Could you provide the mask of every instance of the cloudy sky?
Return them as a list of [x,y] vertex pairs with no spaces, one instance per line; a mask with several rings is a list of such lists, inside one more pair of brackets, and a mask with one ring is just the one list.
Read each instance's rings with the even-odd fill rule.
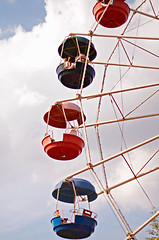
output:
[[[44,152],[41,144],[46,128],[43,118],[44,113],[51,105],[60,100],[75,97],[78,91],[66,88],[58,81],[56,69],[60,62],[60,58],[57,51],[59,45],[71,32],[78,33],[87,33],[95,27],[95,21],[91,10],[97,1],[83,0],[78,1],[70,0],[0,0],[0,131],[1,135],[0,142],[0,184],[1,188],[0,203],[0,239],[7,240],[15,239],[20,240],[54,240],[59,239],[53,231],[49,220],[53,217],[56,202],[51,195],[55,185],[62,179],[86,166],[87,149],[76,159],[66,163],[50,159]],[[159,189],[158,182],[158,172],[154,172],[140,179],[142,187],[135,181],[111,191],[133,231],[144,222],[150,215],[153,206],[159,207],[158,193]],[[158,116],[157,117],[128,121],[123,125],[113,124],[99,126],[100,137],[104,160],[105,159],[125,149],[158,135]],[[158,83],[158,70],[153,70],[142,68],[127,68],[109,67],[107,71],[104,88],[104,92],[145,85]],[[125,42],[124,49],[121,44],[116,50],[110,62],[128,64],[133,59],[133,65],[159,66],[158,58],[159,52],[158,41],[132,40],[132,44]],[[125,115],[141,104],[129,117],[134,117],[159,113],[157,86],[145,89],[113,95],[119,107]],[[100,195],[96,201],[92,203],[92,210],[98,214],[98,225],[95,232],[89,239],[116,239],[121,240],[125,239],[125,233],[104,197]],[[158,167],[158,140],[155,141],[125,155],[136,174],[146,162],[156,153],[152,160],[142,172]],[[132,36],[158,37],[158,21],[148,17],[136,14],[132,20],[126,32],[127,35]],[[133,175],[121,156],[105,164],[110,187],[114,185],[133,176]],[[116,38],[104,38],[94,37],[93,41],[97,51],[95,62],[107,62],[117,40]],[[101,101],[99,121],[107,121],[122,117],[109,96],[104,96]],[[99,93],[101,88],[104,70],[103,65],[93,64],[96,74],[93,84],[83,90],[83,95]],[[90,127],[87,131],[89,147],[93,164],[101,161],[95,129]],[[87,119],[86,124],[93,123],[96,119],[98,107],[98,98],[91,100],[83,100],[83,106]],[[102,34],[121,34],[126,26],[125,24],[117,29],[108,29],[98,26],[95,33]],[[148,0],[138,9],[150,15],[155,15]],[[95,185],[97,192],[101,191],[90,173],[85,173],[78,176],[87,179]],[[144,1],[139,0],[135,1],[127,0],[130,8],[134,9]],[[52,128],[55,138],[62,138],[62,131]],[[156,14],[159,10],[158,0],[152,0]],[[146,229],[136,236],[141,240],[145,239]],[[96,170],[100,180],[104,183],[101,170],[98,166]],[[140,47],[134,47],[135,43]]]

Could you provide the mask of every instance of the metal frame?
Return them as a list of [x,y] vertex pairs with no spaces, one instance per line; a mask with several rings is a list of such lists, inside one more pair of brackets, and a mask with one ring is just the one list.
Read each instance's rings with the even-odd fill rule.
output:
[[[125,49],[123,45],[122,46],[129,63],[129,64],[110,62],[110,60],[119,43],[128,39],[130,40],[153,41],[159,41],[158,37],[131,36],[125,35],[125,31],[130,22],[135,14],[139,14],[141,15],[158,21],[159,18],[155,12],[150,0],[145,0],[135,9],[131,9],[132,15],[122,34],[120,35],[96,34],[95,33],[99,24],[100,20],[99,21],[94,28],[94,30],[90,30],[88,34],[82,33],[70,33],[69,37],[70,36],[86,36],[90,38],[86,59],[80,92],[74,98],[64,99],[55,103],[58,104],[63,102],[74,101],[78,101],[81,108],[81,112],[83,120],[83,125],[76,128],[82,128],[84,131],[86,146],[88,160],[87,167],[84,168],[66,177],[68,179],[85,172],[89,170],[93,175],[101,189],[101,192],[98,194],[104,194],[107,200],[110,204],[117,217],[125,230],[127,236],[125,240],[133,239],[137,239],[136,234],[142,230],[146,226],[155,218],[159,215],[159,211],[158,211],[136,230],[132,231],[129,225],[116,202],[113,197],[111,193],[112,190],[132,181],[136,180],[153,172],[159,170],[159,166],[143,173],[137,174],[133,177],[119,183],[113,186],[109,187],[106,182],[106,189],[102,183],[95,171],[94,168],[100,165],[105,166],[103,164],[127,153],[159,139],[159,135],[158,135],[140,143],[131,147],[121,151],[105,159],[103,159],[102,149],[100,149],[101,153],[101,160],[96,163],[92,164],[90,150],[87,133],[87,127],[94,127],[97,132],[99,143],[99,147],[101,147],[100,138],[98,128],[98,126],[113,123],[118,123],[131,120],[147,118],[154,117],[158,117],[159,113],[144,115],[137,116],[133,117],[123,117],[119,119],[115,119],[107,121],[99,122],[98,121],[89,124],[85,124],[84,117],[82,100],[90,100],[95,98],[99,98],[99,105],[102,97],[107,96],[111,96],[115,94],[144,89],[147,88],[158,87],[159,83],[155,83],[131,88],[116,90],[108,92],[103,92],[103,89],[100,90],[102,91],[98,94],[89,95],[85,96],[82,95],[83,88],[83,84],[86,70],[86,65],[89,61],[88,60],[88,56],[91,42],[93,37],[106,38],[113,38],[117,39],[117,43],[114,48],[110,56],[107,61],[103,62],[92,62],[97,65],[102,65],[105,67],[105,71],[109,67],[118,67],[135,68],[146,69],[159,70],[159,66],[138,65],[134,64],[130,61],[128,53]],[[152,8],[154,15],[153,15],[139,11],[140,7],[146,3],[149,2]],[[159,56],[151,52],[146,49],[134,44],[135,47],[137,47],[159,59]],[[109,0],[108,7],[110,3],[111,5],[111,0]],[[106,171],[105,173],[105,181],[106,179]],[[104,76],[103,78],[103,85],[104,83]],[[105,11],[108,9],[106,7]]]

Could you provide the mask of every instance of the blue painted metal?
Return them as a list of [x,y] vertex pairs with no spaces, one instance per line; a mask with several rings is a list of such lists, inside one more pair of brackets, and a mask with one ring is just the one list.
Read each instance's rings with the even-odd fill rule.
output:
[[[76,89],[80,89],[81,87],[82,78],[83,74],[84,68],[85,63],[83,62],[76,62],[76,66],[70,69],[66,69],[65,67],[65,63],[61,64],[57,67],[56,71],[58,75],[58,79],[60,80],[63,85],[69,88]],[[83,88],[84,88],[91,84],[95,76],[95,71],[91,66],[87,64],[87,66],[84,81]]]
[[[87,53],[87,52],[89,41],[88,39],[83,37],[77,36],[78,37],[73,36],[64,40],[60,46],[59,45],[58,51],[59,55],[63,58],[64,58],[68,59],[66,58],[70,57],[70,61],[73,62],[75,61],[75,57],[79,55],[78,47],[79,45],[80,53],[86,55]],[[89,55],[89,59],[90,61],[94,60],[97,54],[96,50],[95,49],[94,44],[91,42],[90,50]],[[78,45],[77,44],[78,41]]]
[[62,217],[58,216],[54,218],[50,221],[53,223],[54,227],[55,227],[62,224],[61,218]]
[[94,187],[89,181],[82,179],[77,178],[73,178],[66,181],[62,181],[56,185],[54,191],[52,192],[52,196],[56,199],[57,199],[58,193],[59,190],[59,195],[58,200],[64,202],[70,203],[74,203],[75,197],[74,189],[73,188],[73,183],[76,191],[76,195],[78,196],[82,196],[87,195],[88,199],[89,202],[93,201],[97,198],[97,194]]
[[51,222],[53,225],[53,230],[55,231],[58,236],[69,239],[80,239],[88,237],[93,233],[96,225],[97,225],[97,221],[94,219],[87,216],[75,215],[75,222],[73,223],[62,223],[61,218],[60,216],[56,217],[51,220]]
[[80,224],[88,226],[92,229],[92,233],[93,232],[96,225],[97,225],[97,221],[94,219],[88,216],[76,215],[75,218],[75,222],[76,224]]

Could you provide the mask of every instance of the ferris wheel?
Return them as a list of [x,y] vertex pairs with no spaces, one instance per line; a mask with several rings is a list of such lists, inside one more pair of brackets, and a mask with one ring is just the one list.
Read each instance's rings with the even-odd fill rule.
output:
[[[138,234],[154,219],[159,215],[158,203],[154,196],[151,181],[152,177],[159,169],[157,162],[159,154],[159,143],[158,126],[159,108],[157,99],[159,99],[159,81],[158,77],[159,63],[159,33],[158,29],[159,21],[159,7],[158,0],[140,0],[136,1],[126,0],[98,0],[95,4],[92,11],[95,21],[88,33],[70,33],[57,48],[60,59],[60,63],[56,70],[58,79],[64,87],[72,89],[72,96],[68,99],[60,99],[49,108],[44,115],[44,121],[46,125],[46,132],[42,144],[48,157],[54,160],[67,161],[70,165],[73,160],[79,158],[81,154],[86,160],[85,167],[81,167],[78,171],[64,177],[54,188],[52,195],[55,200],[55,214],[51,221],[55,233],[60,237],[70,239],[81,239],[89,237],[94,233],[98,220],[97,213],[91,208],[91,203],[103,197],[107,202],[115,215],[125,234],[125,240],[138,239]],[[142,204],[149,204],[154,214],[135,229],[126,219],[124,212],[124,208],[121,203],[128,192],[130,197]],[[61,207],[64,202],[70,208],[71,204],[70,216],[65,216]],[[61,140],[56,140],[50,131],[58,131],[62,132]],[[80,176],[88,171],[94,180],[85,179]],[[150,184],[148,189],[142,180],[147,178]],[[134,182],[138,189],[135,193]],[[85,89],[90,89],[87,95]]]

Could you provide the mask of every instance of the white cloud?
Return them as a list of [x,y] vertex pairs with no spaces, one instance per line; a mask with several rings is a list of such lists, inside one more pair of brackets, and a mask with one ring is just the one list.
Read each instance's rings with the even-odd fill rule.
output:
[[15,89],[15,94],[18,96],[19,100],[19,106],[22,106],[20,107],[27,105],[35,106],[43,103],[46,99],[46,97],[45,96],[41,96],[38,92],[33,91],[29,91],[26,87],[24,87],[20,89]]
[[8,27],[3,30],[1,28],[0,33],[0,37],[4,38],[6,36],[14,35],[16,31],[16,28],[14,27]]

